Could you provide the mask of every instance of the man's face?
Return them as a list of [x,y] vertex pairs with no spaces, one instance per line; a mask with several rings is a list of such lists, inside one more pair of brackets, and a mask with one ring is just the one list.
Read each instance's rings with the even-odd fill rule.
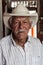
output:
[[27,37],[29,30],[31,26],[29,19],[29,17],[25,17],[21,16],[18,17],[19,16],[13,17],[12,24],[11,23],[12,27],[11,25],[12,31],[14,35],[17,39],[23,39]]

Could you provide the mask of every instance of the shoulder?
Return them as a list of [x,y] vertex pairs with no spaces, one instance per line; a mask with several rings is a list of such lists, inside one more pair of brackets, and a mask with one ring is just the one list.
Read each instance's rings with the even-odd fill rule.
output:
[[10,35],[9,35],[5,37],[0,40],[0,45],[3,49],[4,46],[4,48],[9,46],[10,40]]
[[41,40],[40,42],[39,38],[37,38],[30,36],[30,41],[38,44],[38,43],[41,44]]
[[31,42],[33,46],[37,47],[41,47],[41,41],[37,38],[33,38],[35,37],[30,36],[30,42]]
[[7,42],[6,43],[10,40],[10,35],[9,35],[5,37],[4,37],[0,40],[0,44]]

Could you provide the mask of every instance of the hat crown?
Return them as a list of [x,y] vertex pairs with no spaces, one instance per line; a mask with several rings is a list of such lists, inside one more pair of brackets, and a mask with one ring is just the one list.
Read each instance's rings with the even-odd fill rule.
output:
[[11,12],[15,14],[19,14],[22,13],[20,14],[26,13],[30,12],[29,11],[24,5],[20,4],[18,4],[18,6]]
[[31,11],[26,8],[23,4],[18,4],[16,8],[14,9],[13,9],[12,13],[5,13],[3,19],[4,19],[4,23],[6,26],[6,27],[10,29],[10,27],[8,23],[9,18],[11,18],[13,16],[29,16],[30,18],[30,22],[32,23],[31,26],[32,27],[37,23],[38,19],[38,15],[36,11]]

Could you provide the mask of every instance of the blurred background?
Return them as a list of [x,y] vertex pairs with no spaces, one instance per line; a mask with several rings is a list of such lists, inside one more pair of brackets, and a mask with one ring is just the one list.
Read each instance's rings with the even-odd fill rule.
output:
[[6,13],[11,13],[14,8],[20,3],[22,4],[23,2],[24,6],[25,6],[30,10],[36,11],[38,14],[38,23],[31,29],[30,30],[29,35],[35,37],[39,38],[43,45],[43,0],[0,0],[0,39],[10,34],[11,32],[9,29],[8,30],[4,24],[3,15],[6,11]]

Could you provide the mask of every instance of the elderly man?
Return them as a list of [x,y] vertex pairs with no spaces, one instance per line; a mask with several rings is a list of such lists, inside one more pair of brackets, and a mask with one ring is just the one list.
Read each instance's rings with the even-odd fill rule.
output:
[[31,37],[32,36],[28,36],[28,33],[30,29],[31,28],[37,23],[38,19],[38,14],[36,12],[32,13],[30,13],[30,11],[25,7],[21,4],[19,4],[12,12],[11,14],[6,13],[5,15],[4,13],[4,24],[5,24],[7,28],[11,29],[12,32],[11,35],[7,36],[0,41],[0,65],[42,65],[42,64],[41,60],[42,62],[41,55],[41,44],[39,40],[39,39]]

